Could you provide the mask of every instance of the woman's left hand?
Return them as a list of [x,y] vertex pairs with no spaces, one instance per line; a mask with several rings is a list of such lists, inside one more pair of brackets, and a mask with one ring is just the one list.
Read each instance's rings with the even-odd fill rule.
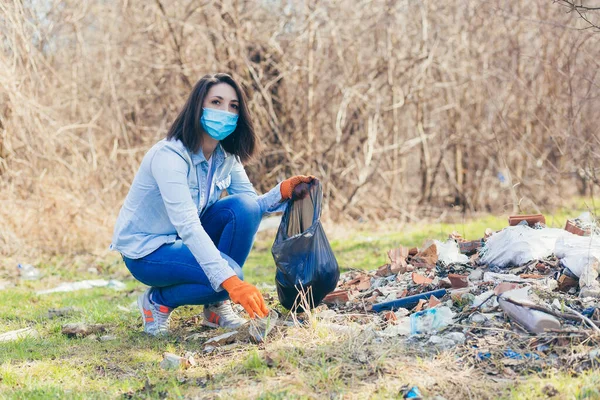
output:
[[306,176],[302,175],[298,175],[287,179],[282,182],[280,188],[281,195],[283,199],[294,199],[298,198],[302,199],[308,194],[309,186],[314,181],[318,181],[318,179],[312,175]]

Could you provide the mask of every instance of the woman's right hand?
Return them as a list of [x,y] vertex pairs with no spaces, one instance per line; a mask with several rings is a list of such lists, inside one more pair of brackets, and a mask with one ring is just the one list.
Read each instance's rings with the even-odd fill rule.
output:
[[280,188],[281,195],[283,200],[301,198],[305,198],[308,193],[308,185],[317,180],[317,178],[311,175],[307,176],[302,175],[298,175],[287,179],[282,182]]
[[270,311],[267,308],[262,295],[258,289],[254,286],[241,280],[237,276],[233,276],[223,281],[222,286],[229,294],[230,298],[234,303],[242,305],[251,318],[254,319],[256,315],[260,317],[266,317]]

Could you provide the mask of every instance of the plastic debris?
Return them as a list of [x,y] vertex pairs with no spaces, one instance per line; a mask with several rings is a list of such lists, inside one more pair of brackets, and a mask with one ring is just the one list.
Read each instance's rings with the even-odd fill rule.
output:
[[251,337],[256,343],[260,343],[264,342],[266,338],[276,324],[278,320],[278,315],[276,311],[271,310],[268,316],[261,318],[251,319],[249,322],[249,333]]
[[432,335],[426,343],[440,349],[450,349],[465,343],[466,339],[465,335],[460,332],[452,332],[442,336],[436,335]]
[[173,353],[165,352],[163,355],[163,359],[160,364],[161,368],[168,370],[176,370],[181,368],[186,369],[193,365],[192,364],[196,365],[196,362],[193,356],[191,354],[188,358],[182,357]]
[[[585,237],[570,235],[561,238],[556,242],[555,253],[564,267],[575,276],[579,278],[579,286],[581,289],[580,297],[600,297],[600,284],[597,280],[600,271],[600,239],[594,236]],[[573,279],[563,278],[562,286],[572,286]]]
[[449,240],[444,243],[437,241],[435,242],[437,250],[438,260],[446,264],[459,263],[466,263],[469,261],[469,257],[461,253],[458,244],[453,240]]
[[552,256],[557,241],[560,237],[573,235],[561,229],[551,228],[534,229],[524,225],[519,225],[506,228],[490,237],[481,252],[480,263],[500,268],[507,268],[513,266],[519,266],[534,260]]
[[18,264],[18,268],[21,279],[26,280],[37,280],[41,278],[42,274],[39,269],[38,269],[32,265],[28,264]]
[[526,352],[528,353],[518,353],[510,349],[508,349],[503,353],[504,357],[511,359],[518,359],[516,360],[528,359],[539,360],[540,356],[534,353]]
[[555,317],[546,313],[513,303],[509,300],[516,300],[526,305],[535,305],[535,303],[530,302],[527,297],[527,292],[529,288],[525,288],[508,291],[499,296],[498,302],[503,311],[513,320],[518,323],[531,333],[542,333],[548,330],[557,330],[561,328],[561,322]]
[[452,323],[452,319],[454,314],[449,307],[444,306],[430,309],[418,312],[411,315],[409,320],[410,328],[410,333],[413,334],[429,333],[443,328]]
[[[386,343],[390,341],[404,343],[414,351],[429,353],[453,349],[464,363],[490,370],[492,374],[502,374],[507,371],[531,370],[531,364],[565,367],[580,371],[598,364],[600,353],[581,352],[573,355],[572,346],[598,346],[597,335],[600,330],[600,313],[593,289],[599,284],[598,274],[599,266],[595,264],[595,236],[576,236],[564,230],[548,228],[536,221],[531,228],[525,220],[519,225],[496,232],[486,230],[485,238],[478,241],[472,256],[464,263],[446,257],[445,245],[456,255],[465,239],[455,232],[447,242],[426,241],[420,249],[400,247],[393,257],[401,259],[402,268],[392,270],[391,262],[369,272],[352,270],[341,275],[335,295],[343,301],[331,302],[326,315],[334,315],[324,325],[321,318],[318,324],[338,334],[360,335],[372,330],[374,339]],[[570,268],[577,270],[580,263],[582,274],[576,275]],[[342,324],[344,315],[352,324]],[[578,251],[586,245],[587,251]],[[556,250],[564,246],[563,253]]]
[[372,310],[378,312],[386,310],[395,310],[401,308],[410,308],[414,307],[418,304],[419,300],[425,300],[432,296],[439,298],[443,297],[447,292],[445,289],[438,290],[427,292],[416,295],[403,298],[400,299],[374,305],[373,304]]
[[401,388],[400,393],[401,394],[403,399],[407,399],[420,400],[422,399],[422,396],[417,386],[410,387],[408,385]]
[[37,291],[36,294],[40,295],[61,292],[68,292],[102,287],[106,287],[110,288],[114,290],[121,290],[125,289],[126,285],[120,281],[116,280],[105,280],[102,279],[98,280],[86,280],[77,282],[73,282],[63,283],[56,287],[55,288]]

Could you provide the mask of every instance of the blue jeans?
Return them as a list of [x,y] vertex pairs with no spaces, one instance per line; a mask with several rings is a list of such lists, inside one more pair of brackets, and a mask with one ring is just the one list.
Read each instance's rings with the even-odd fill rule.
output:
[[[153,302],[173,308],[185,305],[197,305],[214,303],[228,299],[228,293],[224,290],[217,293],[213,290],[206,275],[186,245],[179,239],[173,243],[164,245],[145,257],[138,259],[123,258],[128,269],[137,280],[151,287],[151,298]],[[247,195],[239,194],[228,196],[219,200],[204,212],[201,218],[202,225],[222,255],[239,277],[243,279],[242,268],[252,247],[262,216],[258,202]]]

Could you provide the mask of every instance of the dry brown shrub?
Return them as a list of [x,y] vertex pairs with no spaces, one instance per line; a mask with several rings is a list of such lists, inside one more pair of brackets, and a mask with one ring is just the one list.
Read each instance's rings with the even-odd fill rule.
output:
[[154,143],[162,138],[194,82],[205,73],[228,71],[245,86],[266,152],[248,170],[258,189],[264,191],[286,176],[297,173],[317,174],[326,186],[326,212],[329,218],[373,219],[385,216],[413,220],[438,214],[452,205],[463,212],[488,211],[498,212],[549,206],[572,194],[587,194],[597,183],[599,90],[598,85],[599,35],[578,29],[584,22],[548,1],[405,1],[305,0],[143,1],[5,0],[0,7],[0,254],[82,252],[105,249],[119,208],[143,154]]

